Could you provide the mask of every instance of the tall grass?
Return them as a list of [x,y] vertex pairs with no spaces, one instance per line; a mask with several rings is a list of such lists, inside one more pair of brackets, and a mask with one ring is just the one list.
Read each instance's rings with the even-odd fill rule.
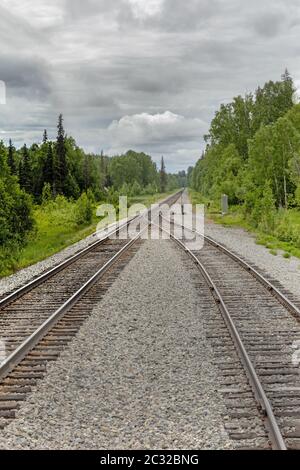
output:
[[212,201],[193,190],[189,190],[190,197],[193,204],[204,204],[206,208],[206,216],[215,222],[230,227],[241,227],[255,234],[257,243],[265,246],[273,253],[279,250],[283,251],[283,257],[288,258],[293,255],[300,258],[300,211],[294,208],[287,210],[283,209],[276,211],[274,229],[267,231],[263,231],[252,225],[244,211],[242,206],[231,206],[228,215],[222,216],[220,212],[220,205],[216,201]]
[[[30,236],[27,243],[23,248],[16,245],[8,247],[0,247],[0,277],[6,276],[14,272],[19,269],[26,267],[44,259],[54,254],[86,237],[94,232],[100,219],[96,215],[96,207],[102,202],[92,203],[92,217],[91,222],[85,223],[79,223],[80,217],[78,217],[78,203],[66,200],[64,197],[59,197],[54,201],[48,201],[40,206],[36,206],[34,210],[35,230]],[[170,192],[165,194],[146,195],[129,198],[129,204],[139,203],[148,206],[167,196]]]

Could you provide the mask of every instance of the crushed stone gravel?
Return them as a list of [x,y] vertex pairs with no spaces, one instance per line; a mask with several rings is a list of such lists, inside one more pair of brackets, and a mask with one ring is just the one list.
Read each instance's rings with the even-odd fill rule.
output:
[[[268,274],[273,278],[279,281],[284,288],[287,289],[300,300],[300,259],[296,257],[285,258],[281,255],[285,252],[278,250],[278,256],[273,255],[265,246],[257,244],[255,235],[241,228],[223,226],[212,221],[206,218],[205,223],[205,234],[209,236],[256,266],[262,271]],[[183,203],[190,203],[187,191],[183,193]]]
[[[103,237],[104,231],[100,231],[91,235],[49,257],[44,260],[34,264],[11,275],[0,279],[0,296],[17,289],[34,278],[49,270],[94,243],[99,239]],[[113,229],[115,225],[111,224],[110,228]]]
[[[193,278],[198,272],[194,266],[183,262],[184,253],[170,241],[146,241],[106,293],[69,347],[64,351],[56,363],[50,365],[48,373],[20,410],[17,419],[0,432],[0,449],[227,449],[233,446],[225,430],[222,416],[226,415],[226,408],[218,391],[220,387],[217,368],[213,363],[210,344],[205,335],[204,319],[207,302],[201,302],[201,289],[197,289]],[[216,308],[212,300],[209,308]]]

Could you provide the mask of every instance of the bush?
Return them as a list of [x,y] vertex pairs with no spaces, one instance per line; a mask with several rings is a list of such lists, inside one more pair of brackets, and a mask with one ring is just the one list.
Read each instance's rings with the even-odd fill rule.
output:
[[95,196],[93,190],[90,188],[88,188],[87,192],[87,196],[92,205],[94,205],[96,202]]
[[295,201],[298,207],[300,207],[300,184],[299,184],[296,189],[295,194]]
[[52,194],[51,185],[49,183],[45,183],[42,192],[42,205],[46,205],[48,202],[52,200]]
[[[250,221],[255,227],[259,228],[262,232],[267,233],[274,233],[275,225],[276,212],[275,201],[271,187],[269,181],[267,181],[262,194],[259,198],[257,194],[252,193],[253,199],[252,198],[253,208],[250,214]],[[249,205],[250,199],[245,202],[245,208]]]
[[122,186],[120,190],[120,195],[123,196],[128,196],[130,193],[130,189],[129,185],[125,182]]
[[0,178],[0,244],[4,245],[11,242],[24,243],[29,232],[33,229],[34,223],[32,212],[32,204],[30,196],[21,190],[14,177],[9,177],[5,178]]
[[15,243],[10,242],[5,245],[1,246],[0,247],[0,277],[6,276],[10,274],[11,274],[12,270],[14,270],[17,265],[20,254],[20,247],[18,243],[14,242]]
[[130,192],[130,196],[137,196],[141,195],[142,191],[142,189],[140,185],[137,181],[135,181],[132,186]]
[[119,201],[120,193],[112,188],[114,187],[111,187],[108,192],[107,197],[107,202],[117,207],[119,206]]
[[156,184],[148,184],[145,189],[144,192],[144,194],[148,195],[152,195],[158,192],[158,188],[154,185]]
[[78,225],[87,224],[87,223],[91,223],[93,214],[93,208],[92,203],[90,199],[86,193],[83,193],[77,201],[76,203],[75,210],[75,220]]

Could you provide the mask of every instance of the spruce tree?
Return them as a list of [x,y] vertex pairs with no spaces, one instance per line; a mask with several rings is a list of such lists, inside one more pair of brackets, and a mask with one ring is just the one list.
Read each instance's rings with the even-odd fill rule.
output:
[[281,78],[283,85],[283,90],[284,88],[283,95],[283,105],[286,109],[286,111],[292,107],[294,103],[296,91],[293,80],[289,72],[286,68],[284,74],[282,74]]
[[43,138],[43,144],[44,144],[48,142],[48,136],[47,131],[48,130],[44,129]]
[[22,159],[20,164],[19,173],[20,184],[21,186],[26,192],[31,193],[33,189],[32,175],[32,171],[29,152],[27,147],[25,143],[22,149]]
[[85,192],[90,186],[90,160],[89,155],[85,154],[84,157],[84,182]]
[[102,149],[100,159],[100,183],[101,189],[103,192],[106,185],[106,169],[105,158]]
[[8,166],[9,164],[11,174],[15,175],[16,173],[17,175],[17,170],[15,161],[14,156],[15,149],[12,143],[11,139],[9,140],[8,155]]
[[66,188],[66,182],[68,174],[67,159],[66,154],[67,154],[65,138],[65,133],[63,125],[63,117],[61,113],[59,116],[57,129],[58,129],[57,139],[56,146],[56,159],[55,170],[56,188],[58,193],[64,193]]
[[53,161],[53,155],[52,144],[50,141],[47,145],[47,154],[43,169],[43,177],[44,183],[46,183],[50,184],[52,191],[53,189],[54,182]]
[[164,159],[162,156],[161,162],[160,179],[160,189],[161,193],[162,193],[166,192],[167,186],[167,175],[164,160]]

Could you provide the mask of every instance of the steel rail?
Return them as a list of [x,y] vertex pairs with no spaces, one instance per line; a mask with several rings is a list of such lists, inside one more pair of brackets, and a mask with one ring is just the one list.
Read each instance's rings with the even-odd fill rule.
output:
[[159,228],[169,234],[172,240],[173,240],[190,256],[197,266],[202,274],[221,312],[240,357],[256,398],[264,414],[265,424],[267,430],[271,441],[273,450],[287,450],[285,443],[277,422],[273,409],[269,400],[267,397],[259,378],[244,345],[242,340],[221,294],[205,267],[190,249],[180,240],[166,230],[161,227]]
[[[149,226],[149,220],[147,224],[141,229],[137,235],[133,238],[123,247],[109,260],[76,292],[58,309],[45,321],[0,364],[0,381],[4,379],[26,356],[57,323],[83,296],[127,250],[139,239],[142,234]],[[35,281],[40,281],[38,285],[50,277],[48,272],[17,291],[18,292],[23,291],[18,297],[33,288],[32,285],[36,286]],[[93,248],[89,247],[78,254],[57,266],[61,269],[70,264],[74,258],[78,258]],[[108,238],[112,233],[116,233],[122,228],[137,218],[145,219],[145,215],[141,214],[132,218],[123,225],[110,233],[102,242]],[[161,204],[166,203],[176,197],[180,193],[176,193],[157,205],[158,210]],[[100,243],[100,240],[91,246],[94,247]],[[148,208],[147,214],[148,216],[151,210]],[[50,274],[53,276],[53,269]]]
[[[204,238],[207,242],[213,246],[226,254],[242,266],[246,270],[251,274],[262,284],[275,296],[279,299],[282,304],[291,312],[294,313],[300,320],[300,309],[289,299],[277,288],[259,272],[249,264],[237,255],[229,250],[223,245],[219,243],[210,237],[205,235]],[[196,232],[198,235],[200,233]]]
[[[85,248],[69,258],[61,262],[61,263],[35,278],[13,292],[4,297],[0,302],[0,310],[6,306],[24,295],[45,282],[46,281],[72,264],[76,261],[84,256],[98,246],[102,244],[107,240],[113,235],[121,231],[125,227],[130,225],[134,220],[143,216],[142,214],[133,217],[118,225],[107,233],[99,240]],[[182,190],[172,195],[165,200],[158,203],[158,205],[165,204],[182,193]]]
[[[239,256],[231,251],[223,245],[212,238],[195,230],[178,223],[179,222],[172,221],[172,223],[201,237],[210,244],[227,255],[239,264],[254,277],[271,293],[292,313],[300,320],[300,309],[277,288],[268,280],[260,273],[253,267]],[[162,216],[162,218],[169,222],[169,220]]]
[[57,323],[84,295],[107,271],[122,255],[125,252],[139,239],[141,235],[148,227],[147,225],[132,239],[123,247],[103,266],[75,293],[58,309],[44,322],[15,350],[0,364],[0,381],[2,381],[26,356]]

